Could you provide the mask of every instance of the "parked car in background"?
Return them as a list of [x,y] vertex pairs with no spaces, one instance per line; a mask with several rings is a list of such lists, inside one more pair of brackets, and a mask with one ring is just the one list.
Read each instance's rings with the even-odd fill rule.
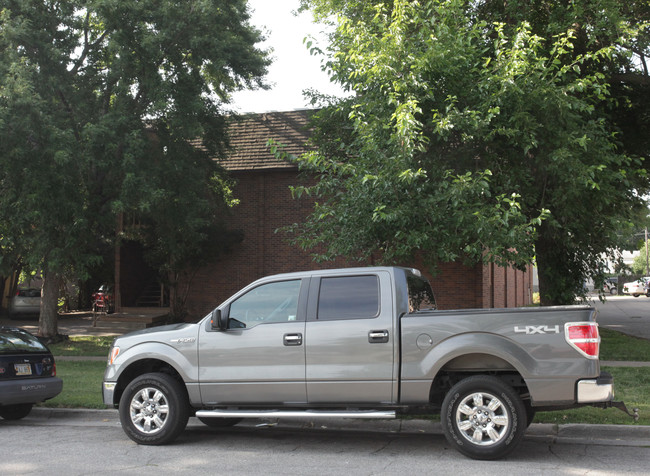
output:
[[607,292],[615,296],[618,292],[618,278],[616,277],[611,277],[613,278],[609,278],[605,279],[603,287],[604,292]]
[[58,395],[62,390],[63,382],[56,375],[56,367],[54,359],[49,349],[34,336],[25,330],[15,327],[1,326],[0,331],[0,417],[10,420],[20,419],[28,415],[34,404],[50,399]]
[[40,313],[41,291],[39,288],[18,289],[16,295],[11,298],[9,302],[8,312],[11,319],[15,316],[33,315],[37,315]]
[[650,277],[644,277],[632,282],[624,283],[623,288],[623,294],[629,294],[638,297],[643,294],[650,297],[650,288],[649,290]]

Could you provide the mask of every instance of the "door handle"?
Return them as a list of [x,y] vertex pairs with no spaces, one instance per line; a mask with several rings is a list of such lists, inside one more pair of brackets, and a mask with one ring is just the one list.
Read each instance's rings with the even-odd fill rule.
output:
[[368,339],[369,343],[387,343],[389,340],[389,334],[388,330],[373,330],[368,333]]
[[285,334],[283,338],[283,342],[285,346],[298,346],[302,345],[302,338],[303,338],[301,333],[296,333],[298,334]]

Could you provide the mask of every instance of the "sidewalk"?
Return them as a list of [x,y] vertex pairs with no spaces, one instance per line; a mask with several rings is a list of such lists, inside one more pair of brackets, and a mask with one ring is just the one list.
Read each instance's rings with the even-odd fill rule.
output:
[[[63,335],[74,336],[117,336],[154,325],[163,319],[168,313],[168,308],[126,308],[124,312],[100,316],[94,327],[93,325],[92,314],[88,312],[72,312],[59,315],[58,322],[58,332]],[[0,326],[13,326],[20,327],[34,334],[38,334],[38,317],[21,317],[17,319],[10,319],[3,315],[0,319]]]
[[[279,419],[246,419],[236,426],[255,431],[273,430],[304,430],[338,432],[393,433],[408,435],[443,435],[440,423],[417,419],[368,420],[329,418],[314,420],[291,418]],[[571,424],[563,425],[535,423],[528,428],[525,439],[550,444],[573,444],[642,447],[650,447],[650,426],[618,425],[597,425]],[[27,418],[23,419],[24,423],[48,426],[105,426],[112,427],[119,426],[119,418],[117,410],[66,409],[53,409],[41,407],[35,407]],[[204,426],[195,417],[189,419],[188,428]]]

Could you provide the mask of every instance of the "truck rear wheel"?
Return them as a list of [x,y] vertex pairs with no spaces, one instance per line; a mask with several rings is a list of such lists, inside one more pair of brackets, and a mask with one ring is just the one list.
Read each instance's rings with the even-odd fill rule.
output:
[[466,378],[454,385],[445,398],[442,405],[441,422],[443,431],[449,443],[460,452],[473,459],[486,460],[498,459],[507,455],[519,444],[526,430],[527,415],[525,407],[521,399],[514,389],[495,377],[480,375]]
[[185,429],[189,416],[189,406],[187,394],[181,383],[169,375],[161,373],[148,373],[140,376],[133,380],[126,388],[121,398],[119,411],[121,424],[126,434],[134,441],[139,444],[150,445],[161,445],[172,441]]

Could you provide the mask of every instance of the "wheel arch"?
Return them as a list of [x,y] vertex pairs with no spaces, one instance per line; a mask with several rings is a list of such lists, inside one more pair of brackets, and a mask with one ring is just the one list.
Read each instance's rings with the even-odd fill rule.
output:
[[447,393],[455,384],[468,377],[476,375],[490,375],[498,378],[511,387],[515,389],[523,400],[530,398],[528,387],[523,376],[512,363],[498,356],[485,353],[476,352],[461,355],[450,359],[441,367],[433,379],[429,391],[429,403],[435,407],[440,407]]
[[179,382],[187,394],[187,389],[183,378],[176,368],[169,363],[163,360],[155,358],[144,358],[144,359],[133,361],[121,372],[116,383],[113,399],[115,407],[117,407],[124,391],[129,384],[136,378],[147,373],[161,373],[169,375]]
[[458,380],[471,375],[496,375],[505,380],[512,386],[520,389],[524,399],[528,390],[525,382],[536,375],[538,363],[519,343],[500,335],[487,333],[471,332],[453,336],[432,347],[423,358],[414,353],[419,360],[405,363],[403,377],[402,395],[405,402],[440,402],[446,392]]

